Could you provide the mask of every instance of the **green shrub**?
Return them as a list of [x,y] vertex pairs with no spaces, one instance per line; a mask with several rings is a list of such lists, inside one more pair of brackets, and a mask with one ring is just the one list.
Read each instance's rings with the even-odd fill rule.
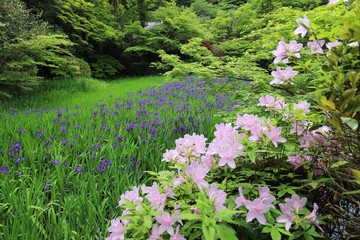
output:
[[91,64],[93,75],[96,78],[101,79],[105,79],[112,78],[118,75],[120,70],[124,69],[123,65],[116,59],[112,57],[107,55],[102,55],[104,56],[98,56],[96,62]]

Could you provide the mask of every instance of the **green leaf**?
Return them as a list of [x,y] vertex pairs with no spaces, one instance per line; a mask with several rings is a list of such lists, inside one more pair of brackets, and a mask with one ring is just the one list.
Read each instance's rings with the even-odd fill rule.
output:
[[349,89],[344,92],[343,93],[339,101],[339,106],[340,106],[339,108],[341,111],[347,106],[348,102],[352,100],[352,99],[355,95],[356,91],[355,89]]
[[261,232],[264,233],[270,233],[272,229],[272,227],[267,226],[263,228]]
[[336,108],[335,103],[331,101],[326,99],[326,97],[322,96],[320,98],[320,102],[323,109],[328,110],[336,110]]
[[354,131],[356,131],[358,128],[358,121],[356,119],[350,118],[341,117],[342,122],[346,124]]
[[281,235],[279,231],[275,228],[272,228],[271,232],[270,233],[272,240],[281,240]]
[[288,236],[293,237],[293,236],[294,235],[289,232],[281,228],[277,228],[278,231],[284,235]]
[[182,213],[176,217],[179,218],[183,220],[200,220],[202,219],[201,215],[188,213]]
[[249,157],[252,162],[255,163],[256,159],[256,153],[254,148],[249,147],[246,149]]
[[202,229],[205,240],[214,240],[216,235],[215,234],[215,230],[214,226],[208,225],[210,226],[207,226],[206,221],[203,221],[202,225]]
[[348,195],[356,194],[360,194],[360,188],[359,190],[349,191],[343,193],[343,194]]
[[330,168],[337,168],[344,165],[348,164],[348,161],[341,161],[337,162],[331,165]]
[[152,226],[152,217],[150,215],[146,215],[144,218],[144,222],[145,228],[146,226],[149,230]]
[[314,238],[307,232],[305,232],[304,235],[305,239],[308,240],[314,240]]
[[235,230],[232,227],[225,223],[224,223],[214,226],[216,227],[216,231],[221,240],[236,240],[239,238],[237,238]]
[[239,213],[242,211],[237,211],[226,209],[227,210],[222,210],[216,211],[213,217],[213,218],[217,220],[218,219],[227,221],[228,219],[231,220],[233,216],[237,213]]
[[360,182],[360,171],[355,169],[351,168],[351,170],[353,174],[356,179],[356,180]]
[[286,150],[291,152],[295,151],[296,147],[297,146],[293,143],[287,142],[283,144]]

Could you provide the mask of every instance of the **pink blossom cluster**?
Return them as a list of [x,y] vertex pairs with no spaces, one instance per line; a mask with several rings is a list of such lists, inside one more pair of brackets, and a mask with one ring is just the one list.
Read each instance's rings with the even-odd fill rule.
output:
[[277,199],[272,195],[270,193],[270,189],[267,186],[263,187],[258,187],[259,194],[259,198],[257,198],[252,201],[246,199],[243,194],[241,186],[239,189],[238,188],[240,197],[235,198],[236,208],[243,206],[248,210],[246,218],[246,222],[249,222],[256,218],[259,222],[259,223],[265,225],[266,223],[266,219],[264,215],[266,213],[271,209],[269,208],[275,208],[273,204],[272,203]]
[[190,162],[190,157],[198,157],[202,154],[206,152],[206,141],[207,139],[202,135],[197,135],[195,134],[191,135],[187,134],[183,137],[185,138],[180,138],[175,141],[176,145],[175,149],[169,150],[164,153],[163,157],[164,161],[171,162],[176,162],[182,164]]
[[[125,239],[126,229],[127,225],[132,221],[123,217],[125,217],[137,213],[134,211],[140,211],[143,204],[145,204],[144,200],[147,199],[151,209],[160,213],[160,215],[154,217],[155,223],[152,228],[152,232],[149,239],[159,239],[162,234],[166,232],[170,235],[171,239],[178,240],[185,240],[185,237],[179,233],[180,225],[182,225],[182,220],[176,217],[181,213],[179,204],[175,204],[173,213],[171,214],[165,210],[166,200],[170,198],[174,199],[174,193],[170,187],[166,186],[161,189],[156,181],[152,186],[148,187],[144,185],[140,187],[133,187],[132,191],[127,191],[120,196],[119,206],[123,206],[130,202],[136,206],[133,210],[126,208],[119,219],[115,219],[111,221],[111,225],[108,229],[111,235],[105,239],[108,240],[120,240]],[[180,224],[174,231],[174,226],[176,223]],[[142,193],[140,195],[140,188]]]
[[[263,138],[265,136],[269,139],[270,139],[274,146],[277,147],[279,143],[283,143],[287,140],[283,137],[281,135],[282,128],[273,126],[270,122],[258,117],[257,115],[247,114],[242,115],[244,116],[238,116],[236,123],[237,128],[241,130],[245,130],[248,131],[249,135],[248,139],[251,141],[256,142]],[[278,104],[274,103],[275,107]],[[266,100],[269,105],[270,103]],[[281,105],[280,102],[279,105]]]
[[294,40],[290,41],[289,45],[288,43],[287,45],[284,40],[281,40],[278,45],[277,49],[271,53],[276,56],[274,63],[285,62],[283,63],[288,63],[290,58],[300,58],[300,50],[302,49],[303,45],[304,44],[298,43]]
[[[167,185],[156,182],[149,186],[134,187],[121,195],[119,204],[124,210],[120,218],[112,220],[109,229],[110,235],[106,240],[125,239],[126,232],[131,231],[129,224],[135,221],[129,216],[135,216],[146,209],[158,213],[151,218],[152,225],[149,239],[161,239],[165,233],[172,239],[182,240],[186,237],[180,234],[183,223],[180,216],[183,210],[189,207],[183,209],[175,197],[175,192],[181,185],[191,189],[196,192],[205,192],[209,200],[213,205],[212,211],[228,210],[227,201],[230,196],[215,183],[208,183],[207,178],[209,172],[220,167],[227,165],[231,168],[236,168],[235,158],[244,155],[242,141],[246,138],[255,142],[263,138],[269,139],[276,148],[279,144],[288,141],[281,134],[282,128],[274,126],[268,120],[255,115],[246,114],[237,117],[235,127],[228,123],[216,124],[215,138],[207,147],[204,135],[187,135],[177,140],[175,149],[167,151],[164,155],[164,160],[174,164],[178,175],[170,178],[172,182],[168,180]],[[259,187],[259,197],[251,201],[245,198],[241,188],[239,188],[239,197],[235,198],[236,208],[243,207],[246,211],[246,221],[250,222],[255,219],[261,224],[266,224],[265,214],[275,207],[273,204],[276,199],[270,192],[269,186]],[[294,215],[302,206],[303,199],[297,200],[297,195],[288,200],[285,199],[286,204],[279,205],[283,214],[277,218],[277,222],[285,223],[285,227],[288,231],[294,220]],[[264,106],[270,109],[283,110],[289,106],[284,102],[269,95],[259,98],[259,106]],[[305,114],[309,112],[310,105],[305,102],[299,102],[293,106],[294,111],[299,111]],[[297,169],[305,157],[295,156],[289,158],[288,162]],[[294,132],[301,137],[307,136],[307,130],[303,129],[304,123]],[[330,131],[327,127],[322,127],[310,133],[322,135]],[[307,216],[314,224],[318,224],[316,210]],[[202,214],[196,206],[192,208],[195,214]],[[169,211],[169,206],[174,206],[174,209]]]
[[[314,130],[309,130],[312,126],[311,122],[303,119],[303,115],[304,116],[310,113],[310,104],[306,101],[301,101],[297,103],[291,104],[286,104],[285,102],[270,95],[265,95],[267,96],[260,97],[258,106],[263,106],[275,113],[279,114],[283,116],[283,120],[291,123],[292,129],[288,132],[291,134],[296,134],[299,143],[299,147],[306,150],[313,146],[315,147],[319,146],[323,146],[327,144],[327,138],[330,132],[331,132],[331,128],[327,126],[323,126],[318,128]],[[287,161],[294,167],[294,171],[300,168],[303,162],[310,161],[311,157],[306,154],[297,154],[295,155],[289,156]],[[261,121],[258,117],[254,120],[255,115],[251,117],[254,119],[250,119],[251,126],[246,128],[249,130],[254,129],[262,129],[262,131],[267,130],[261,125]],[[238,119],[240,126],[246,126],[243,117],[238,117]],[[253,139],[252,136],[248,139]],[[255,133],[257,132],[253,131]]]
[[293,84],[293,79],[298,72],[293,70],[289,65],[285,70],[283,70],[279,67],[277,67],[276,71],[272,71],[271,74],[274,78],[270,83],[270,85],[277,84],[282,84],[286,83]]

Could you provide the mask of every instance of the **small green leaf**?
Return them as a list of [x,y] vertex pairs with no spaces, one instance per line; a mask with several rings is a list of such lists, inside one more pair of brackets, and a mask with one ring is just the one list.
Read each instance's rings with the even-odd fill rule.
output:
[[292,237],[294,235],[289,232],[281,228],[277,228],[278,231],[284,235]]
[[270,233],[272,229],[272,227],[267,226],[263,228],[261,232],[264,233]]
[[356,119],[350,118],[341,117],[342,122],[346,124],[354,131],[356,131],[358,128],[358,121]]
[[218,219],[227,221],[232,219],[232,218],[236,213],[240,213],[242,211],[237,211],[226,209],[227,210],[222,210],[216,211],[213,217],[213,218],[217,220]]
[[271,235],[272,240],[281,240],[281,235],[279,231],[275,228],[272,228],[270,235]]
[[149,230],[152,226],[152,217],[150,215],[146,215],[144,218],[144,222],[145,228],[146,226]]
[[348,161],[341,161],[337,162],[331,165],[330,168],[337,168],[344,165],[348,164]]
[[249,157],[252,162],[255,163],[256,159],[256,153],[254,148],[247,147],[249,148],[246,149]]
[[188,213],[182,213],[176,217],[179,218],[183,220],[200,220],[202,219],[201,215],[194,214]]
[[352,172],[357,181],[359,181],[360,183],[360,171],[355,169],[351,169]]

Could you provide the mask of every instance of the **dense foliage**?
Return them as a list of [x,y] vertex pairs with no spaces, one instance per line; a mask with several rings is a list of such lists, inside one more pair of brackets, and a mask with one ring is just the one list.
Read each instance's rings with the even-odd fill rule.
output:
[[[192,61],[192,57],[187,52],[183,53],[182,46],[188,44],[191,38],[201,38],[199,44],[208,48],[216,56],[205,67],[216,68],[228,62],[234,66],[248,66],[256,76],[256,66],[259,62],[262,68],[266,60],[256,59],[254,64],[248,59],[220,59],[221,55],[242,57],[245,52],[251,52],[251,43],[265,26],[273,15],[273,22],[279,21],[280,17],[288,22],[287,17],[297,15],[291,12],[286,16],[282,16],[282,7],[288,7],[287,11],[302,11],[314,8],[326,2],[320,0],[304,1],[265,1],[221,0],[217,1],[203,0],[176,1],[166,0],[151,1],[147,0],[70,0],[48,0],[44,1],[24,0],[1,0],[0,17],[2,59],[1,64],[2,79],[1,89],[2,95],[7,96],[21,89],[29,89],[39,84],[42,78],[85,76],[92,74],[97,78],[113,78],[123,75],[144,75],[164,72],[164,68],[156,68],[151,64],[165,59],[164,52],[181,56],[181,60]],[[32,39],[35,45],[16,58],[18,47],[25,48],[29,45],[23,42]],[[78,61],[65,61],[74,57]],[[194,65],[195,73],[200,66]],[[46,52],[41,57],[39,51]],[[11,46],[16,43],[21,45]]]

